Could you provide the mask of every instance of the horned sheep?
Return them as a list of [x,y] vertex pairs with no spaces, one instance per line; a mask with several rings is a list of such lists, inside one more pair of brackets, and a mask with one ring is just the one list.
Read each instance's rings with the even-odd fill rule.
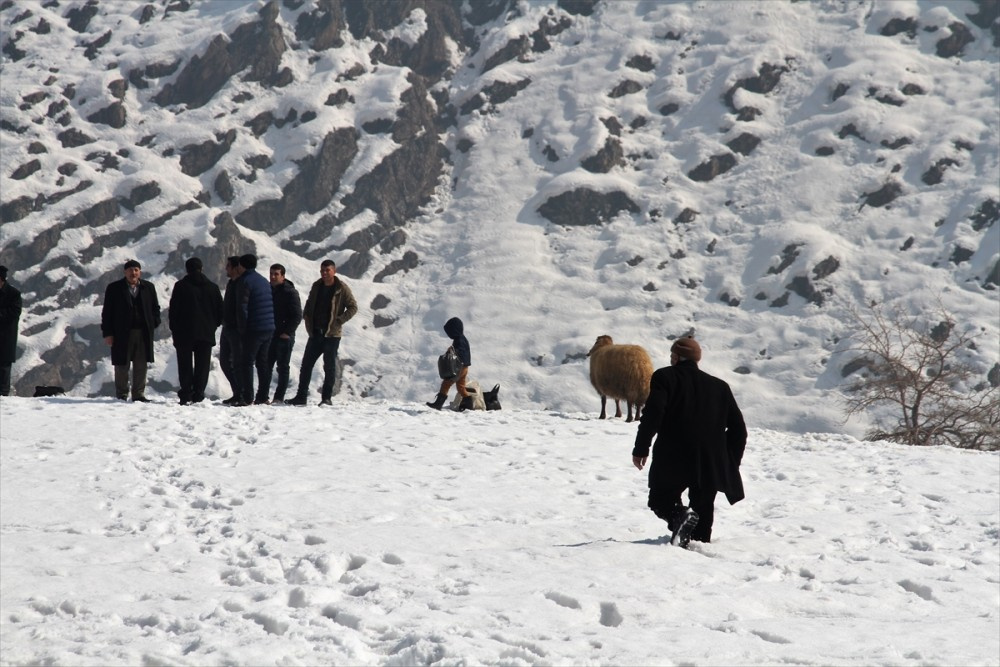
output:
[[601,408],[600,419],[606,419],[606,402],[609,397],[615,400],[616,413],[615,417],[622,417],[619,400],[626,400],[628,412],[626,422],[633,422],[633,406],[635,406],[635,420],[639,419],[642,408],[648,397],[650,389],[650,380],[654,369],[649,355],[643,347],[637,345],[615,344],[610,336],[604,335],[598,337],[588,354],[591,383],[601,398]]

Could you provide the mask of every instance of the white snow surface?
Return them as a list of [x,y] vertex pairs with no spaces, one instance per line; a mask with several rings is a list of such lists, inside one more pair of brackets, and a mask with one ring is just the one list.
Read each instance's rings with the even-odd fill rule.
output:
[[0,398],[3,435],[0,459],[0,665],[478,665],[995,665],[1000,663],[1000,514],[997,491],[1000,454],[867,443],[845,435],[784,433],[752,428],[742,469],[748,498],[732,506],[718,498],[713,542],[685,550],[665,543],[666,526],[645,507],[647,476],[630,465],[635,425],[579,413],[520,410],[466,413],[432,411],[420,404],[369,399],[337,400],[333,408],[276,406],[231,409],[208,403],[183,408],[164,398],[145,405],[82,397]]

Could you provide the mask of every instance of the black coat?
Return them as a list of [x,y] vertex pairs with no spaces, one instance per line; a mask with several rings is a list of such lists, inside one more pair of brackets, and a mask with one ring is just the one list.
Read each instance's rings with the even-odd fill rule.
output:
[[[109,284],[106,289],[102,313],[101,329],[103,337],[114,336],[111,352],[113,365],[128,365],[127,347],[132,321],[132,309],[131,298],[126,280],[122,278]],[[147,362],[153,362],[153,332],[161,323],[160,310],[154,285],[148,281],[140,280],[138,289],[139,303],[138,315],[143,324]]]
[[286,279],[282,284],[272,287],[275,327],[275,337],[285,334],[291,337],[295,337],[295,332],[302,320],[303,314],[300,296],[292,281]]
[[632,456],[647,457],[653,435],[657,435],[649,480],[649,487],[685,488],[696,485],[703,489],[724,492],[731,504],[745,498],[739,468],[745,448],[747,436],[745,422],[727,383],[700,370],[694,361],[685,360],[674,366],[659,369],[652,375],[649,397],[644,406]]
[[445,332],[452,340],[452,346],[455,350],[463,366],[467,367],[471,366],[471,350],[469,342],[464,333],[464,324],[461,319],[457,317],[453,317],[446,322],[443,328]]
[[0,291],[0,366],[12,365],[16,358],[18,330],[18,325],[23,306],[21,293],[6,281]]
[[200,272],[187,275],[176,283],[170,299],[168,320],[174,343],[178,347],[188,347],[197,342],[207,342],[214,346],[216,342],[215,331],[222,324],[223,310],[223,300],[219,287]]

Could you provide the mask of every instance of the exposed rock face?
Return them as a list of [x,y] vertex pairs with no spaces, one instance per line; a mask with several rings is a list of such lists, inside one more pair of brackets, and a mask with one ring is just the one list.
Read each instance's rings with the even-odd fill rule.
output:
[[249,69],[244,80],[273,84],[277,82],[279,64],[285,49],[284,35],[276,20],[279,10],[278,2],[274,0],[260,10],[260,22],[241,25],[228,39],[220,36],[213,40],[204,56],[194,56],[189,64],[181,71],[175,83],[169,84],[152,99],[163,106],[185,104],[192,108],[200,107],[209,101],[229,80],[236,73]]
[[547,219],[556,224],[567,226],[595,225],[610,220],[621,212],[638,213],[640,209],[625,193],[618,191],[602,193],[583,188],[551,197],[539,207],[538,212]]

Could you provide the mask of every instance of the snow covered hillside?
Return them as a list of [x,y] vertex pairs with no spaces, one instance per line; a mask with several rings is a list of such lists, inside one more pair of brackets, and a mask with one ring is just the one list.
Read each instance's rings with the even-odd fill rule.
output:
[[[3,62],[0,66],[0,259],[27,298],[15,387],[24,396],[37,384],[63,384],[76,396],[109,395],[112,371],[97,325],[104,286],[135,256],[165,303],[187,257],[197,253],[220,281],[223,257],[254,250],[265,264],[281,262],[304,294],[323,257],[335,258],[363,308],[344,333],[342,395],[398,401],[428,400],[437,386],[433,360],[447,344],[440,327],[449,316],[461,316],[473,347],[473,377],[489,387],[498,382],[512,408],[597,411],[584,356],[598,334],[647,347],[656,365],[665,365],[672,338],[692,331],[704,345],[704,368],[731,382],[752,427],[863,434],[864,424],[844,424],[836,398],[850,362],[848,309],[874,300],[924,314],[940,302],[983,343],[963,352],[982,382],[1000,382],[1000,184],[998,23],[996,2],[597,2],[592,0],[461,2],[414,0],[386,3],[331,0],[44,2],[0,2]],[[151,386],[164,397],[176,388],[176,369],[166,326],[160,328]],[[229,395],[216,371],[209,392]]]
[[170,397],[144,405],[81,397],[40,399],[6,396],[0,399],[0,564],[0,664],[7,665],[417,665],[996,665],[1000,660],[1000,453],[866,443],[841,435],[796,435],[752,428],[742,469],[748,498],[733,506],[717,500],[713,542],[682,550],[661,541],[667,527],[645,508],[647,478],[630,464],[634,426],[585,414],[515,410],[469,413],[435,412],[415,403],[342,397],[333,409],[258,406],[236,411],[205,404],[180,409]]

